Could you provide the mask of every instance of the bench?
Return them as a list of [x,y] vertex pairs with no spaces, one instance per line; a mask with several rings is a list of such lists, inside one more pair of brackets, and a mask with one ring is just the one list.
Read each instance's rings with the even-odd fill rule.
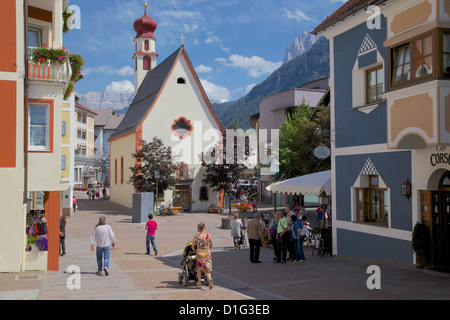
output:
[[[184,212],[182,207],[172,207],[172,213],[170,214],[175,215],[181,213],[183,213]],[[168,207],[163,207],[163,213],[167,215],[170,215],[168,211]]]

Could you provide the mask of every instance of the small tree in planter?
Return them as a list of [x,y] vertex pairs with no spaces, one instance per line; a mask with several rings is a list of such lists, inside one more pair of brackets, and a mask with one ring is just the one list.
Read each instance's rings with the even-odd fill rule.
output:
[[176,172],[177,166],[170,147],[166,147],[160,139],[154,137],[152,142],[141,141],[141,147],[137,152],[132,155],[136,160],[135,166],[131,167],[132,175],[129,180],[138,192],[156,192],[156,180],[154,174],[157,170],[160,174],[160,178],[158,180],[158,193],[161,194],[166,190],[171,189],[175,186],[176,180]]
[[412,248],[416,255],[416,266],[419,268],[424,268],[429,258],[430,254],[430,244],[431,246],[429,227],[423,222],[417,222],[413,230],[412,237]]

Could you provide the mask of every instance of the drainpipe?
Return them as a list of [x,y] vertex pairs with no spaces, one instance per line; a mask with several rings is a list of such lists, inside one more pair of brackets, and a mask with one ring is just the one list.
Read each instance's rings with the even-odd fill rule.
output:
[[[23,205],[22,209],[23,215],[23,226],[26,230],[26,220],[28,193],[28,128],[28,111],[29,107],[28,102],[28,0],[24,0],[23,4],[24,22],[24,86],[23,91],[24,89],[24,150],[23,148],[24,156],[24,160],[23,164],[24,168],[23,197]],[[21,259],[21,271],[25,271],[25,249],[26,238],[24,233],[23,235],[23,241]]]

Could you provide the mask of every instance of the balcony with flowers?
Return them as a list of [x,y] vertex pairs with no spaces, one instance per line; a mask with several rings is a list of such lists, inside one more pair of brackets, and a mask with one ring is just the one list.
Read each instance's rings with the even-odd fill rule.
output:
[[68,98],[74,90],[74,85],[81,77],[81,70],[84,64],[84,58],[80,55],[71,53],[65,48],[48,48],[44,43],[42,45],[30,51],[30,57],[28,63],[28,79],[31,80],[51,82],[62,84],[66,86],[66,89],[64,95],[64,99]]

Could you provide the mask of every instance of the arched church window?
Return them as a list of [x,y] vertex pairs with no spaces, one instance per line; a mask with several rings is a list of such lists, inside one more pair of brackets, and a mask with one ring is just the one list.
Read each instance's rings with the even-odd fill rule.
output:
[[186,84],[186,80],[183,78],[181,77],[177,79],[177,84]]
[[206,186],[202,186],[200,189],[199,200],[202,201],[207,201],[208,199],[208,188]]
[[149,51],[149,41],[147,40],[145,40],[144,44],[144,48],[146,52]]
[[151,70],[151,60],[150,56],[145,56],[143,60],[143,69],[146,70]]

